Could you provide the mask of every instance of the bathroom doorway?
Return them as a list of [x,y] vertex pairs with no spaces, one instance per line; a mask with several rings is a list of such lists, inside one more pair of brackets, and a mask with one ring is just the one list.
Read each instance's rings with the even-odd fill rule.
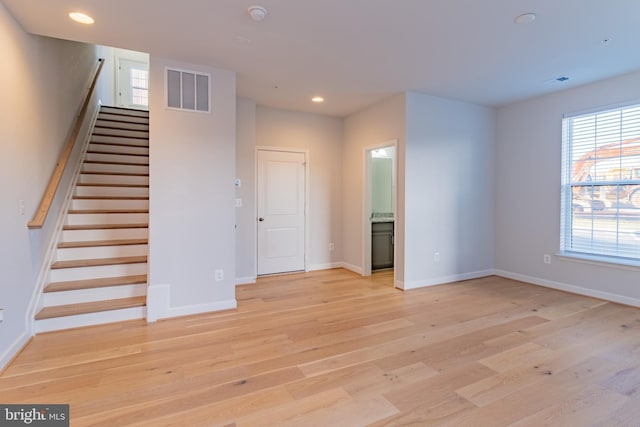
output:
[[397,141],[388,141],[378,146],[370,147],[365,150],[365,178],[364,205],[364,230],[363,255],[364,275],[369,275],[375,272],[393,270],[395,263],[395,220],[397,187]]

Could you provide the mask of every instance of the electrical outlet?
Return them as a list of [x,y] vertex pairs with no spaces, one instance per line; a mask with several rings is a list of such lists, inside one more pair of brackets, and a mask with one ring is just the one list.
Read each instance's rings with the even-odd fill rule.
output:
[[335,244],[333,243],[329,243],[329,251],[334,251],[335,248]]
[[543,257],[543,262],[546,264],[551,264],[551,256],[548,254],[544,254]]
[[224,278],[224,270],[220,269],[216,269],[218,270],[215,270],[215,281],[222,281]]
[[235,201],[235,207],[237,208],[242,207],[242,199],[240,198],[236,198]]
[[440,263],[440,254],[439,252],[435,252],[434,255],[434,262],[438,263],[439,261]]

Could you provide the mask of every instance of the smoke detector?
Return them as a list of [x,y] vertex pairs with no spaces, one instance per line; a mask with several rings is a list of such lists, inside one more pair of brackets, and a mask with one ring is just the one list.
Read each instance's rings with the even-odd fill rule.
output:
[[257,5],[253,5],[248,8],[248,12],[252,19],[257,22],[262,21],[266,16],[268,12],[266,8],[262,6]]

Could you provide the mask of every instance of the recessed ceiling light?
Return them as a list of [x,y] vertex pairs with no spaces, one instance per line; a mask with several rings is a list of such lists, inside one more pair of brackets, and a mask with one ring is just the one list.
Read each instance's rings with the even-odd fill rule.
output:
[[316,96],[311,99],[312,101],[312,102],[316,103],[320,103],[324,102],[324,98],[319,96]]
[[71,12],[70,14],[69,12],[69,17],[73,20],[79,23],[86,24],[94,24],[95,20],[90,16],[83,13],[77,12]]
[[536,14],[534,13],[524,13],[514,18],[514,22],[517,24],[527,24],[533,22],[536,18]]

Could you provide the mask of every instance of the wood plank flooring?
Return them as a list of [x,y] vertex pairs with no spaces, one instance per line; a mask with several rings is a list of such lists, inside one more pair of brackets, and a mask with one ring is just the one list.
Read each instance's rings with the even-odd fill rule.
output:
[[496,277],[485,278],[405,292],[393,289],[390,272],[363,278],[343,269],[265,278],[256,284],[237,287],[238,310],[162,321],[152,324],[136,321],[37,335],[0,377],[0,403],[70,403],[72,426],[360,426],[364,425],[385,426],[640,426],[640,310]]

